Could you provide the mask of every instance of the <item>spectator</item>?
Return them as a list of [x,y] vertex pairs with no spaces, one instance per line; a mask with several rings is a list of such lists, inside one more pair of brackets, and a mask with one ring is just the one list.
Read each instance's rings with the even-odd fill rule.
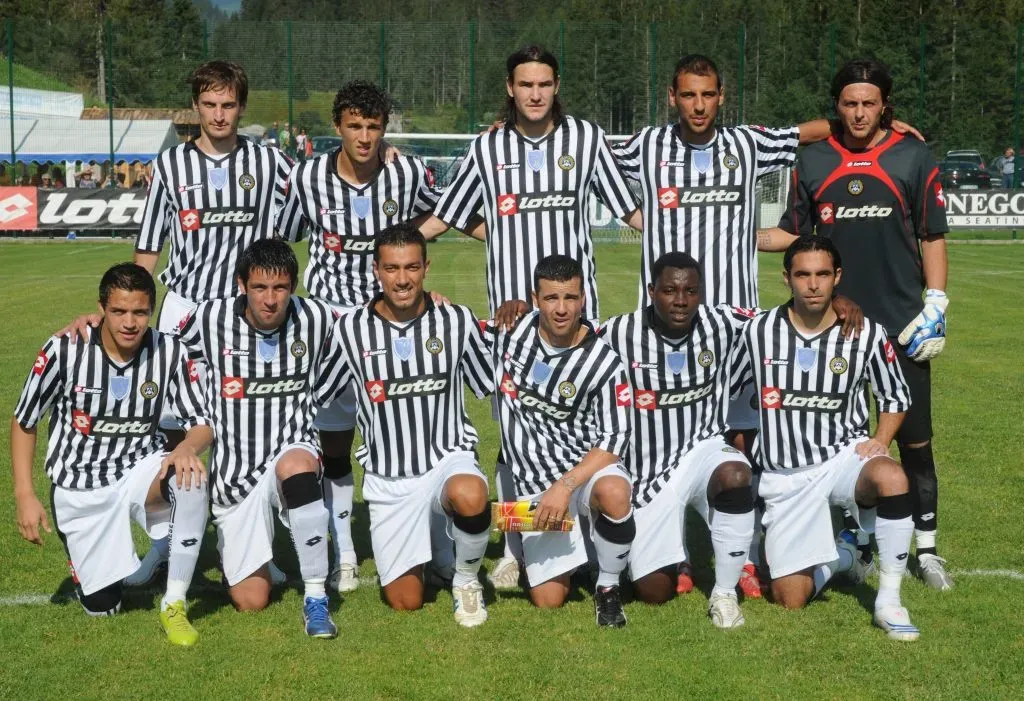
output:
[[291,137],[289,127],[289,123],[285,121],[284,128],[279,133],[279,143],[278,145],[282,152],[289,155],[291,144]]
[[54,165],[50,170],[51,180],[54,188],[58,189],[66,187],[65,180],[62,172],[58,166]]
[[0,186],[8,186],[12,184],[11,177],[6,165],[0,165]]
[[275,145],[277,144],[279,136],[279,131],[278,122],[274,121],[270,129],[266,132],[264,136],[267,141]]
[[295,138],[295,148],[296,154],[299,160],[304,160],[306,156],[306,147],[308,140],[305,129],[302,129]]
[[1010,190],[1014,184],[1015,162],[1013,147],[1008,147],[1005,151],[1001,160],[1002,162],[1000,168],[1002,187]]
[[80,172],[77,184],[77,187],[91,189],[97,188],[97,182],[93,179],[92,169],[87,167],[82,171]]
[[53,180],[51,174],[47,171],[43,171],[40,177],[40,183],[39,188],[43,190],[51,190],[55,189],[54,187]]
[[305,144],[304,151],[304,155],[306,159],[313,158],[313,149],[312,140],[306,133],[303,129],[302,134],[305,138],[304,142]]

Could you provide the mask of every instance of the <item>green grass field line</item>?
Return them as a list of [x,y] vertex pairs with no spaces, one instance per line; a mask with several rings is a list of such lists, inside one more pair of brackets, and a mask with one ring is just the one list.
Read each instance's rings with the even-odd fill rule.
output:
[[[451,595],[443,591],[419,613],[397,614],[385,607],[376,586],[365,586],[334,605],[341,636],[334,642],[310,641],[302,632],[299,593],[284,589],[268,610],[252,615],[235,613],[220,588],[213,533],[207,533],[191,613],[202,640],[195,651],[172,649],[165,641],[156,617],[157,589],[128,594],[125,614],[104,620],[88,620],[75,602],[41,604],[39,598],[68,590],[67,571],[59,540],[50,534],[41,548],[22,542],[14,526],[7,431],[0,434],[0,699],[206,698],[657,698],[1021,698],[1024,694],[1024,619],[1015,606],[1024,594],[1024,557],[1021,506],[1024,501],[1024,460],[1018,446],[1024,411],[1024,374],[1019,357],[1024,295],[1016,273],[1024,270],[1024,248],[1017,246],[951,246],[949,337],[946,352],[934,362],[936,454],[941,479],[940,550],[960,576],[955,591],[938,595],[911,578],[904,583],[904,601],[923,632],[919,644],[893,644],[869,624],[874,583],[857,587],[840,583],[804,611],[788,612],[762,601],[745,602],[746,627],[724,634],[706,619],[706,593],[712,584],[707,529],[690,515],[688,535],[700,590],[659,608],[628,602],[629,627],[620,631],[596,630],[590,594],[579,592],[562,611],[536,611],[519,592],[489,595],[490,621],[478,630],[460,630],[451,619]],[[0,331],[0,403],[9,414],[38,349],[48,334],[78,313],[94,309],[98,277],[110,264],[130,258],[131,248],[120,241],[84,244],[62,242],[0,246],[0,281],[4,293]],[[486,316],[482,246],[431,245],[431,287]],[[605,316],[635,307],[639,247],[607,244],[596,247],[602,311]],[[491,474],[499,441],[488,403],[471,399],[468,410],[481,435],[480,464]],[[359,496],[352,521],[364,579],[377,574],[369,549],[367,511]],[[785,300],[778,255],[760,259],[762,305]],[[278,563],[294,578],[298,569],[284,529],[277,538]],[[41,467],[36,474],[37,493],[44,497],[49,487]],[[488,566],[501,552],[494,541],[488,552]]]

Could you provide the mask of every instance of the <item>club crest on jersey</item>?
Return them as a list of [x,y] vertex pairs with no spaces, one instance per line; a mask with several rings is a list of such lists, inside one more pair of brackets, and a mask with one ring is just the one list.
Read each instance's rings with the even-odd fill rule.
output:
[[703,367],[709,367],[714,361],[714,354],[709,350],[706,349],[701,351],[697,358],[698,363]]
[[570,170],[574,168],[576,163],[574,157],[569,154],[562,154],[557,161],[558,167],[564,171]]
[[863,182],[859,179],[854,179],[849,182],[847,187],[848,191],[851,195],[857,196],[863,193],[864,187]]
[[731,154],[726,154],[723,158],[723,164],[727,169],[732,170],[736,170],[739,166],[739,159],[735,155]]
[[157,397],[159,389],[157,384],[152,381],[146,381],[140,386],[139,393],[144,399],[151,400]]
[[796,356],[798,366],[805,372],[809,371],[815,366],[818,353],[816,349],[803,347],[797,349]]
[[279,345],[279,339],[275,337],[271,338],[259,338],[257,345],[258,356],[265,362],[271,362],[277,357]]
[[297,340],[291,345],[290,349],[291,355],[296,358],[300,358],[306,355],[307,351],[307,347],[305,343],[301,340]]
[[398,214],[399,209],[398,204],[394,199],[387,199],[382,205],[382,212],[386,215],[384,216],[392,217]]
[[829,368],[834,374],[839,375],[845,373],[848,368],[848,363],[846,359],[840,356],[836,356],[829,361]]
[[413,345],[411,339],[406,337],[397,337],[393,339],[392,347],[395,353],[401,360],[408,361],[412,354]]
[[712,154],[707,150],[696,150],[692,152],[692,161],[695,168],[698,172],[703,173],[707,171],[711,167],[712,161]]
[[675,374],[680,374],[685,370],[687,362],[687,357],[684,353],[676,351],[668,353],[666,357],[666,363],[670,371]]
[[538,149],[527,152],[527,163],[530,168],[535,171],[540,171],[543,167],[545,158],[544,157],[544,152]]
[[560,395],[567,399],[572,398],[576,393],[576,387],[572,382],[566,381],[559,384],[558,389]]
[[354,196],[350,198],[350,203],[355,214],[361,219],[365,219],[369,215],[371,202],[370,197],[366,196]]
[[444,347],[443,342],[437,337],[430,337],[425,343],[426,350],[432,354],[436,355],[442,352]]
[[225,165],[224,167],[213,168],[208,171],[209,181],[216,190],[223,190],[227,183],[228,179],[228,169]]
[[539,384],[545,381],[550,376],[552,369],[548,364],[538,360],[534,362],[531,372],[532,379],[535,384]]
[[117,401],[123,400],[129,393],[131,382],[130,378],[122,376],[115,376],[110,379],[110,390]]
[[255,187],[256,181],[254,176],[248,173],[244,173],[239,176],[238,183],[240,187],[247,191],[251,190]]

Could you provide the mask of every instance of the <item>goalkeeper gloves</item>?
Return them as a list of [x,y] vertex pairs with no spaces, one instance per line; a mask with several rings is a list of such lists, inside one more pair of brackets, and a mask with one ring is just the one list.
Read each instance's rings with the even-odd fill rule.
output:
[[923,309],[918,315],[899,335],[898,342],[906,348],[906,356],[917,362],[923,362],[932,359],[941,353],[944,348],[946,331],[945,311],[948,305],[948,298],[943,290],[927,289],[925,296],[925,304]]

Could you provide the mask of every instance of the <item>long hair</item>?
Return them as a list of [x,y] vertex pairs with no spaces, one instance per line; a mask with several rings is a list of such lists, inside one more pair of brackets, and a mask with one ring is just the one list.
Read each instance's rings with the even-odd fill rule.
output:
[[[555,80],[559,80],[559,65],[556,57],[544,48],[538,45],[529,45],[518,50],[509,56],[506,62],[507,74],[507,80],[511,85],[514,80],[515,69],[522,64],[532,62],[538,62],[551,67]],[[514,98],[508,95],[500,118],[507,124],[515,125],[518,115]],[[564,111],[558,93],[554,94],[551,110],[552,117],[555,123],[560,122],[564,116]]]
[[885,64],[877,60],[868,58],[860,58],[849,61],[840,69],[832,80],[831,89],[831,95],[834,107],[837,107],[841,92],[846,86],[856,83],[866,83],[874,85],[879,88],[884,105],[880,124],[882,128],[889,128],[893,120],[893,108],[890,99],[893,84],[893,80],[888,68]]

